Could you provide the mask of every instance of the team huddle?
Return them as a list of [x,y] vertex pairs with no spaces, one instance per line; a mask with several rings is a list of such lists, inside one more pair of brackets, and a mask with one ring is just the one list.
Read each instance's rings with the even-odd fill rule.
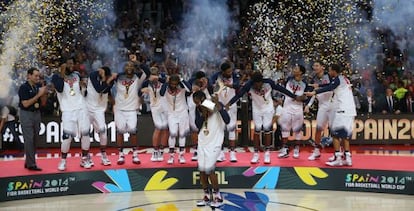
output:
[[[90,125],[99,136],[102,165],[112,165],[106,153],[107,133],[105,114],[110,96],[114,99],[113,108],[116,131],[116,142],[119,152],[117,164],[121,165],[128,161],[123,145],[126,140],[133,144],[132,163],[141,164],[138,151],[137,124],[137,112],[140,106],[141,95],[148,95],[154,128],[152,143],[154,149],[151,159],[152,163],[164,161],[164,156],[168,164],[187,163],[185,158],[186,138],[190,133],[194,148],[191,160],[198,160],[200,170],[211,172],[214,168],[216,161],[222,161],[226,159],[223,149],[224,134],[227,132],[230,161],[237,162],[236,150],[237,108],[237,101],[247,94],[252,101],[252,118],[254,125],[252,164],[260,163],[260,154],[261,144],[263,136],[264,149],[263,164],[271,164],[271,154],[273,126],[273,118],[275,114],[274,93],[278,92],[284,96],[283,108],[278,121],[281,130],[283,146],[278,155],[279,159],[288,158],[293,147],[293,158],[299,158],[304,114],[314,102],[318,101],[317,126],[314,149],[308,160],[320,159],[320,141],[324,130],[329,127],[335,150],[334,156],[330,158],[326,164],[332,166],[352,165],[349,142],[352,132],[353,123],[356,112],[350,83],[345,76],[341,74],[341,66],[333,64],[329,66],[328,75],[324,71],[325,65],[317,60],[312,67],[315,74],[313,80],[308,83],[304,80],[305,68],[299,64],[294,67],[291,76],[286,79],[284,84],[277,83],[271,79],[264,78],[260,71],[253,72],[247,81],[241,82],[238,74],[234,71],[230,62],[224,61],[216,72],[209,77],[202,71],[195,72],[187,81],[177,74],[167,75],[156,68],[139,63],[132,57],[123,67],[123,72],[113,73],[106,65],[89,74],[88,79],[83,81],[78,72],[73,71],[73,59],[68,59],[52,77],[52,83],[56,91],[62,115],[63,133],[61,147],[61,159],[57,170],[65,171],[66,161],[72,139],[76,137],[80,138],[82,151],[81,166],[88,169],[92,167],[94,163],[89,153],[90,143]],[[164,155],[164,147],[168,147],[168,155]],[[288,140],[292,133],[294,141]],[[341,150],[341,140],[343,144],[344,153]],[[178,139],[178,150],[175,148]]]

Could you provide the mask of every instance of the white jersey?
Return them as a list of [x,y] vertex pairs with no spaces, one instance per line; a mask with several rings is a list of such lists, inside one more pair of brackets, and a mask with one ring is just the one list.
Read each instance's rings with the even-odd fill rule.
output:
[[[332,96],[333,98],[333,93],[332,91],[328,91],[328,92],[321,93],[316,95],[316,97],[318,101],[318,107],[321,108],[321,107],[325,108],[329,108],[331,106]],[[314,82],[313,83],[321,85],[328,84],[330,83],[330,79],[328,74],[324,74],[321,78],[317,77],[314,78]]]
[[165,99],[165,105],[164,109],[167,113],[168,115],[188,113],[188,108],[186,100],[186,89],[179,86],[178,86],[176,90],[170,90],[167,86],[167,88],[164,95]]
[[163,98],[160,94],[160,92],[162,85],[162,83],[158,81],[148,81],[143,85],[149,89],[149,93],[150,104],[151,110],[159,108],[161,108],[163,103],[165,103],[164,100],[164,96]]
[[139,78],[137,77],[139,76],[135,75],[134,74],[132,78],[128,78],[125,74],[120,74],[116,80],[115,87],[116,87],[115,104],[116,109],[126,111],[130,111],[137,110],[139,107],[139,99],[138,92],[141,87],[143,80]]
[[[63,81],[63,89],[61,90],[57,89],[57,96],[59,103],[61,112],[69,111],[72,111],[84,108],[85,104],[85,99],[83,93],[81,92],[80,81],[80,77],[78,73],[76,72],[72,72],[71,74],[67,75],[64,76]],[[54,79],[61,78],[59,75],[55,74]],[[55,81],[54,83],[55,87],[59,86]],[[61,83],[60,86],[62,85]]]
[[[110,86],[106,85],[106,82],[102,81],[98,78],[99,76],[98,74],[94,73],[88,78],[88,82],[86,100],[87,106],[89,111],[103,112],[106,110],[108,102],[108,94],[109,92]],[[98,93],[97,89],[93,86],[92,80],[95,80],[95,82],[99,83],[102,89]],[[97,77],[92,79],[91,78],[91,77]]]
[[[238,88],[239,84],[239,79],[236,74],[232,74],[232,77],[228,78],[223,77],[220,72],[218,72],[214,74],[210,80],[212,84],[210,84],[214,87],[218,87],[223,84],[231,84],[233,85],[232,89],[231,87],[223,86],[223,88],[217,93],[218,95],[218,100],[224,104],[227,104],[236,94],[236,89]],[[230,108],[236,108],[237,106],[236,104],[232,104]],[[216,90],[213,91],[216,92]]]
[[333,89],[333,93],[332,106],[333,112],[347,116],[356,116],[356,111],[353,94],[352,91],[352,85],[348,79],[344,76],[340,75],[335,78],[333,78],[330,85],[322,88],[316,91],[317,94],[327,91],[329,91]]
[[[211,115],[209,116],[207,120],[207,124],[204,123],[200,130],[198,136],[198,143],[199,147],[206,147],[213,148],[219,146],[220,148],[222,144],[224,139],[224,133],[226,124],[225,123],[222,118],[222,117],[218,111],[216,111]],[[210,132],[207,133],[203,132],[207,129]]]
[[254,112],[258,112],[262,113],[269,112],[273,113],[274,111],[273,101],[272,96],[272,89],[271,85],[267,83],[263,83],[261,90],[257,90],[252,88],[249,91],[252,101],[252,109]]
[[339,75],[336,80],[340,79],[339,80],[340,84],[339,85],[333,92],[334,93],[333,100],[333,109],[338,113],[342,113],[347,116],[356,116],[356,111],[353,94],[352,91],[352,85],[348,79],[344,76],[343,75]]
[[[295,99],[289,97],[285,97],[283,108],[284,112],[291,113],[289,114],[303,113],[303,102],[299,101],[295,101]],[[293,78],[291,78],[287,81],[286,85],[286,89],[291,92],[295,95],[299,96],[303,95],[306,87],[306,83],[301,80],[302,81],[297,81]]]

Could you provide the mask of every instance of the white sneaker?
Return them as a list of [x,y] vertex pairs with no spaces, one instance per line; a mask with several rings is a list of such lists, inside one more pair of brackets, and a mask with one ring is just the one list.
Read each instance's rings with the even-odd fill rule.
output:
[[213,208],[218,208],[222,206],[223,206],[223,198],[222,200],[221,196],[214,196],[214,200],[210,203],[210,207]]
[[61,159],[61,160],[58,165],[58,170],[63,171],[67,170],[66,169],[66,159]]
[[320,153],[320,149],[318,148],[314,148],[313,152],[312,153],[308,158],[308,160],[313,161],[320,158],[321,154]]
[[193,161],[197,161],[198,159],[198,155],[197,150],[194,150],[193,155],[191,159]]
[[167,163],[169,164],[173,164],[174,162],[174,154],[170,153],[169,159],[168,159]]
[[259,153],[258,152],[254,152],[253,155],[252,160],[251,158],[251,163],[254,164],[258,163],[259,161]]
[[266,150],[264,154],[264,163],[266,164],[270,164],[271,162],[270,155],[270,151]]
[[158,162],[164,161],[164,159],[163,150],[160,150],[157,158]]
[[340,152],[336,153],[335,154],[335,159],[332,161],[330,161],[326,162],[326,165],[331,166],[342,166],[343,164],[342,157],[342,153]]
[[299,146],[295,146],[294,149],[293,154],[293,158],[298,159],[299,157]]
[[135,164],[140,164],[141,163],[139,157],[138,156],[138,152],[136,151],[133,152],[133,157],[132,162]]
[[344,165],[351,166],[352,166],[352,157],[350,152],[346,152],[345,155],[345,160]]
[[289,157],[289,149],[286,147],[282,147],[284,148],[280,149],[278,156],[278,158],[285,158]]
[[181,164],[185,164],[186,162],[184,155],[184,152],[180,152],[179,155],[179,163]]
[[237,162],[236,152],[233,150],[231,151],[230,152],[230,162]]
[[[334,161],[336,157],[335,158],[335,153],[330,157],[329,156],[328,161]],[[344,152],[343,153],[342,148],[340,152],[341,156],[342,156]]]
[[101,164],[105,166],[111,165],[111,162],[108,158],[106,152],[102,152],[101,155]]
[[125,156],[123,152],[120,152],[119,155],[119,159],[118,157],[117,164],[119,165],[123,165],[125,162]]
[[203,199],[196,202],[196,205],[199,207],[205,206],[209,206],[210,205],[210,201],[209,196],[205,195]]
[[220,154],[217,159],[217,162],[222,162],[226,160],[225,156],[224,151],[221,151]]
[[93,165],[94,167],[94,163],[90,154],[89,153],[87,157],[88,159],[88,160],[92,167]]
[[80,166],[86,169],[90,169],[92,166],[90,162],[89,161],[88,157],[86,156],[81,158]]
[[159,151],[155,150],[153,152],[150,160],[153,162],[157,162],[158,161],[158,157]]

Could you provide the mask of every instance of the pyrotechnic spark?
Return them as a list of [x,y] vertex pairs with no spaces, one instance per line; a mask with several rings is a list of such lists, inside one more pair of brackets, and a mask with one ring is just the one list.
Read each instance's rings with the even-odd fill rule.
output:
[[[59,58],[64,51],[71,52],[80,45],[88,45],[88,42],[98,37],[107,32],[111,29],[105,24],[108,12],[112,7],[112,1],[106,0],[97,1],[81,0],[44,0],[40,1],[30,0],[16,0],[8,5],[2,4],[0,7],[2,11],[0,14],[0,62],[1,78],[0,83],[2,87],[10,87],[12,80],[17,81],[15,77],[22,77],[22,69],[26,69],[31,66],[47,65],[51,58]],[[2,89],[6,93],[0,93],[1,96],[7,96],[8,90]],[[15,78],[11,78],[13,74]]]
[[[280,69],[289,62],[298,62],[297,59],[302,59],[305,63],[316,58],[323,60],[334,62],[345,62],[349,57],[350,46],[355,45],[354,38],[348,30],[357,23],[361,16],[353,0],[321,0],[317,1],[311,0],[304,1],[298,0],[293,1],[269,1],[257,3],[251,6],[248,13],[251,36],[259,50],[256,55],[259,62],[259,68],[263,71],[275,71],[272,68]],[[273,67],[272,63],[277,65],[277,67]]]

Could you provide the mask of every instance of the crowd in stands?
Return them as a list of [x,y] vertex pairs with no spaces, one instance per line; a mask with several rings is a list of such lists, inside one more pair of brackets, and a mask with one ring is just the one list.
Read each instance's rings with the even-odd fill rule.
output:
[[[165,44],[179,36],[180,24],[184,13],[188,12],[191,3],[187,0],[159,0],[137,1],[124,1],[118,0],[115,6],[116,12],[118,16],[116,26],[110,33],[122,44],[116,53],[126,57],[130,54],[136,54],[140,61],[151,66],[157,65],[160,70],[169,74],[176,73],[189,77],[191,73],[202,69],[208,74],[218,69],[220,61],[202,61],[192,58],[181,58],[179,49],[173,49]],[[391,113],[396,114],[410,112],[414,109],[409,107],[413,93],[414,83],[413,72],[414,64],[410,63],[408,49],[400,49],[398,44],[403,38],[395,37],[390,31],[385,30],[377,32],[383,39],[383,52],[378,52],[374,57],[374,64],[364,69],[355,69],[351,64],[347,64],[348,75],[353,84],[358,113]],[[234,64],[234,68],[240,73],[242,80],[246,80],[254,68],[254,59],[253,47],[249,40],[249,26],[245,24],[247,6],[244,1],[230,0],[228,2],[232,18],[238,20],[240,25],[238,29],[231,29],[223,44],[228,50],[228,59]],[[69,46],[64,46],[60,58],[75,57],[76,68],[83,76],[103,65],[111,66],[115,70],[119,69],[113,59],[100,54],[86,43],[78,42]],[[52,75],[57,69],[60,62],[56,56],[47,59],[47,64],[40,68],[43,74],[44,83],[48,84]],[[47,107],[43,109],[45,114],[55,115],[59,114],[57,102],[55,94],[51,91]],[[387,89],[391,90],[395,103],[391,111],[385,94]],[[17,102],[11,95],[10,99],[2,100],[3,104],[12,105]],[[23,74],[16,74],[14,77],[16,81],[24,81]],[[311,64],[307,64],[307,74],[311,75]],[[370,91],[373,97],[366,97]],[[82,40],[81,36],[78,40]]]

